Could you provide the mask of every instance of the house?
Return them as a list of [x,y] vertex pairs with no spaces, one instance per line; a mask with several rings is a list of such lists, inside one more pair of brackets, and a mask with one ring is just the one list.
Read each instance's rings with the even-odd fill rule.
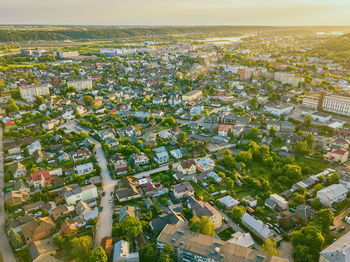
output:
[[316,197],[319,198],[321,203],[326,206],[331,208],[333,203],[340,202],[346,199],[349,190],[342,184],[334,184],[329,186],[318,191]]
[[241,126],[234,126],[231,128],[231,132],[234,137],[238,137],[242,135],[244,131],[244,128]]
[[265,253],[244,247],[227,241],[223,241],[215,237],[211,237],[206,235],[193,232],[187,229],[179,228],[175,225],[168,224],[159,235],[157,239],[157,248],[162,252],[166,243],[171,243],[174,250],[174,261],[189,261],[200,262],[204,261],[239,262],[288,262],[288,259],[269,255]]
[[343,163],[347,161],[349,154],[348,150],[344,149],[336,149],[336,148],[329,152],[324,155],[324,159],[334,162],[338,162]]
[[27,175],[27,171],[24,165],[19,162],[16,163],[16,164],[11,167],[11,171],[14,178],[17,179],[23,177]]
[[295,227],[300,221],[301,220],[297,213],[291,213],[288,211],[285,212],[290,213],[286,216],[284,216],[279,219],[279,224],[284,228],[288,230],[289,230]]
[[164,139],[168,139],[172,137],[172,135],[169,131],[165,130],[163,130],[159,132],[158,135],[160,137]]
[[186,219],[180,212],[176,212],[170,208],[169,212],[168,214],[164,214],[152,220],[150,223],[151,230],[154,232],[159,232],[163,230],[168,224],[176,225],[177,227],[182,228],[186,227],[188,223]]
[[23,206],[24,211],[26,212],[30,212],[40,209],[42,209],[45,203],[44,201],[40,200],[38,201],[32,202]]
[[93,209],[91,209],[89,205],[85,202],[84,201],[80,201],[76,206],[75,210],[78,215],[82,217],[84,221],[88,221],[90,220],[98,217],[98,208],[96,207]]
[[112,254],[113,248],[113,239],[110,237],[104,237],[101,242],[101,245],[102,247],[105,251],[108,257],[109,256]]
[[41,217],[37,218],[34,218],[34,220],[32,220],[32,222],[25,224],[21,226],[21,232],[27,244],[30,244],[31,242],[39,240],[47,237],[51,235],[51,231],[55,228],[56,225],[50,217]]
[[169,160],[169,155],[167,151],[164,151],[160,152],[156,152],[154,159],[158,164],[159,165],[161,165],[167,163]]
[[76,152],[72,154],[72,158],[74,162],[77,161],[81,160],[85,158],[90,158],[91,154],[90,150],[87,148],[80,148],[80,149],[76,151]]
[[52,255],[55,255],[58,248],[55,243],[54,239],[50,238],[47,239],[45,239],[31,242],[29,246],[29,252],[33,262],[41,262],[45,261],[50,262],[54,262],[59,261],[52,257]]
[[316,213],[316,210],[312,209],[310,206],[303,204],[299,205],[295,208],[295,211],[301,219],[308,221],[312,220],[314,217]]
[[115,138],[115,134],[113,129],[109,128],[110,129],[104,129],[98,132],[99,137],[103,140],[106,140],[108,138]]
[[171,187],[171,189],[173,196],[177,199],[181,199],[184,197],[193,196],[194,194],[194,190],[192,186],[189,182],[183,182],[185,183],[178,184]]
[[5,194],[4,199],[5,203],[9,205],[14,205],[21,204],[29,199],[29,194],[26,192],[11,190],[11,191]]
[[204,172],[208,171],[212,171],[215,166],[215,161],[209,158],[204,158],[196,160],[196,166],[199,171]]
[[27,148],[29,155],[33,156],[31,155],[33,155],[35,151],[43,149],[41,147],[40,141],[39,143],[38,139],[37,141],[35,141],[27,146]]
[[88,174],[94,171],[94,168],[92,163],[87,163],[85,164],[79,165],[75,167],[75,172],[76,170],[77,175],[83,175]]
[[20,146],[15,145],[11,145],[11,146],[7,148],[8,154],[11,155],[19,154],[21,153],[21,149]]
[[80,187],[77,185],[73,186],[65,186],[62,192],[62,194],[68,206],[74,204],[79,201],[83,201],[85,202],[96,199],[98,196],[97,191],[97,187],[94,185],[89,185],[82,187]]
[[219,125],[218,128],[218,135],[220,136],[227,137],[232,128],[232,126],[230,125]]
[[183,156],[181,149],[173,149],[175,150],[171,150],[170,153],[173,157],[177,159],[181,159]]
[[233,208],[231,207],[238,205],[239,203],[240,202],[228,195],[218,199],[219,202],[224,205],[225,209],[229,210]]
[[282,197],[277,194],[271,194],[269,200],[273,202],[277,206],[279,210],[284,210],[288,209],[288,202]]
[[273,237],[273,233],[264,223],[259,220],[256,219],[252,216],[246,212],[242,217],[241,220],[241,222],[256,234],[257,236],[263,240]]
[[78,216],[72,219],[65,219],[61,226],[60,233],[66,235],[71,235],[75,233],[79,228],[86,225],[86,223],[81,216]]
[[235,244],[244,247],[249,248],[253,247],[255,243],[253,239],[250,234],[251,233],[244,233],[237,231],[239,232],[235,232],[237,233],[232,234],[232,238],[226,241],[229,243]]
[[177,171],[183,173],[185,175],[190,175],[196,173],[196,164],[194,160],[182,160],[177,166]]
[[219,211],[208,203],[202,201],[196,200],[193,196],[189,196],[187,200],[188,207],[192,212],[192,214],[200,218],[203,216],[205,216],[209,217],[214,226],[215,229],[221,227],[222,223],[222,217]]
[[53,219],[55,221],[60,218],[68,215],[73,212],[74,208],[70,208],[65,204],[60,206],[59,206],[51,210],[49,213]]
[[349,140],[342,137],[337,137],[333,139],[332,138],[331,144],[330,142],[331,146],[339,148],[348,149],[350,144],[350,141]]
[[116,196],[119,202],[120,201],[121,202],[133,199],[140,198],[141,196],[141,190],[136,187],[138,187],[138,183],[131,178],[129,177],[125,177],[120,180],[121,186],[117,189],[116,190]]
[[242,201],[244,201],[251,207],[255,207],[257,204],[257,200],[250,196],[245,196],[247,197],[244,197],[243,196]]
[[320,252],[320,256],[319,261],[322,262],[337,262],[344,261],[344,262],[348,261],[348,260],[350,256],[350,232],[347,232],[347,233],[338,239]]
[[281,116],[290,114],[293,111],[294,107],[293,105],[279,105],[275,106],[265,106],[265,112],[266,112],[279,117]]
[[138,252],[130,253],[130,251],[129,242],[128,242],[124,240],[121,240],[114,244],[113,261],[114,262],[139,262],[139,254]]
[[30,188],[23,180],[19,179],[17,179],[13,187],[13,190],[16,191],[24,192],[28,193],[30,192]]
[[35,163],[41,163],[45,158],[43,152],[40,150],[38,150],[34,152],[33,157]]
[[120,144],[119,143],[118,139],[114,138],[107,138],[104,140],[107,145],[111,147],[111,148],[116,147]]
[[62,152],[58,157],[59,162],[65,162],[70,160],[70,158],[69,154],[65,153],[67,152]]
[[148,156],[140,154],[132,154],[131,157],[133,163],[138,166],[150,164],[149,163],[150,160]]
[[121,222],[126,218],[130,216],[136,217],[134,216],[136,216],[135,207],[131,206],[124,206],[120,209],[119,214],[119,219],[118,217],[119,222]]
[[44,171],[40,171],[33,173],[32,173],[30,177],[26,177],[26,181],[30,187],[31,186],[32,186],[36,188],[40,187],[44,187],[46,185],[50,185],[51,183],[51,178],[50,174],[48,170],[42,170]]

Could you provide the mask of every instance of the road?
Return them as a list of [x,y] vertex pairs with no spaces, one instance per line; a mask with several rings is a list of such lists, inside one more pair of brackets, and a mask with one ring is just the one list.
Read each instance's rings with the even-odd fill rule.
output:
[[[103,206],[103,211],[99,213],[98,219],[95,232],[94,246],[97,247],[101,245],[102,238],[108,236],[112,236],[113,213],[113,209],[114,201],[110,202],[110,198],[114,198],[115,180],[110,176],[109,171],[107,167],[107,163],[108,163],[101,145],[98,141],[90,137],[90,138],[95,145],[95,156],[101,168],[101,174],[103,191],[105,192],[105,196],[102,196],[100,206]],[[61,126],[66,128],[69,130],[74,131],[78,133],[82,131],[89,131],[77,125],[75,121],[70,121]]]
[[14,55],[22,53],[20,52],[12,52],[10,53],[4,53],[0,54],[0,58],[1,57],[9,55]]
[[[6,214],[4,208],[4,198],[0,196],[0,250],[3,260],[3,261],[10,262],[14,262],[16,261],[13,254],[8,241],[4,228],[6,218]],[[2,128],[0,125],[0,191],[3,192],[3,183],[4,185],[3,177],[4,173],[3,164],[4,155],[3,154],[3,147],[2,132]]]

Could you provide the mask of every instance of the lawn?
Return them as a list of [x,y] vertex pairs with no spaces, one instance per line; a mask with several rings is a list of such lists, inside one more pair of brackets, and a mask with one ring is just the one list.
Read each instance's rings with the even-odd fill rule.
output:
[[218,234],[219,237],[224,241],[226,241],[232,238],[232,236],[230,236],[236,232],[231,228],[233,227],[230,227],[226,229]]
[[331,164],[327,162],[321,161],[323,160],[318,160],[307,158],[304,156],[297,156],[295,157],[297,162],[301,162],[303,163],[307,166],[311,168],[314,172],[316,174],[323,171],[325,169],[331,166]]
[[190,182],[193,187],[195,191],[195,196],[200,199],[204,201],[209,201],[211,198],[211,196],[202,188],[197,184],[195,182],[191,181]]

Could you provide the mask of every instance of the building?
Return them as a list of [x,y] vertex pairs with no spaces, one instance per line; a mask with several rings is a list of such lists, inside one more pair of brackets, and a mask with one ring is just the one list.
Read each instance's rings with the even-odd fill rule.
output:
[[230,125],[219,125],[218,130],[218,135],[222,136],[227,137],[232,128],[232,126]]
[[19,162],[16,163],[16,164],[11,167],[11,172],[14,178],[16,179],[21,177],[25,177],[27,175],[27,171],[24,165]]
[[254,218],[254,217],[245,212],[241,219],[241,222],[257,235],[257,236],[263,240],[273,237],[273,231],[268,228],[263,222]]
[[290,114],[293,111],[294,107],[293,105],[280,105],[276,106],[265,106],[265,110],[266,112],[279,117],[281,116]]
[[56,254],[56,250],[58,250],[58,248],[55,244],[55,243],[54,239],[50,238],[41,240],[37,241],[33,241],[30,245],[29,248],[29,252],[31,256],[33,262],[41,262],[45,261],[50,262],[55,262],[59,260],[57,260],[51,256]]
[[236,244],[223,241],[219,239],[179,228],[174,225],[167,225],[160,234],[157,239],[157,248],[162,251],[166,243],[170,243],[173,246],[175,261],[182,262],[186,262],[190,261],[197,262],[243,262],[288,262],[288,260],[284,258],[268,255]]
[[279,81],[283,84],[287,84],[291,85],[295,87],[298,86],[299,83],[304,81],[304,78],[298,77],[293,74],[285,72],[275,72],[274,76],[274,80]]
[[9,192],[5,194],[4,200],[6,204],[10,205],[14,205],[21,204],[29,199],[29,194],[26,192],[12,190],[12,191]]
[[184,160],[180,162],[177,167],[177,171],[183,173],[185,175],[190,175],[195,173],[196,171],[196,165],[194,160]]
[[32,186],[36,188],[40,187],[44,187],[46,185],[50,185],[51,183],[51,176],[48,170],[45,170],[41,171],[37,171],[39,172],[32,173],[30,177],[26,177],[26,181],[30,187],[31,186]]
[[288,202],[282,197],[277,194],[271,194],[270,196],[270,200],[276,204],[279,208],[280,210],[284,210],[288,209]]
[[93,89],[92,80],[86,79],[87,80],[83,80],[69,81],[67,82],[67,86],[69,87],[73,87],[78,91],[84,90],[87,89]]
[[250,248],[254,246],[254,241],[250,234],[251,233],[242,233],[238,231],[239,232],[235,232],[237,233],[232,234],[232,238],[226,241],[230,243],[231,243],[248,248]]
[[341,149],[335,148],[331,150],[333,151],[328,152],[324,155],[324,159],[334,162],[338,162],[343,163],[347,161],[349,154],[348,150],[344,149]]
[[135,217],[136,215],[135,211],[135,207],[133,206],[124,206],[120,209],[119,214],[119,219],[118,217],[119,222],[121,222],[126,218],[130,216]]
[[323,110],[335,113],[342,115],[350,116],[350,97],[339,96],[331,95],[325,95],[325,93],[321,93],[322,108]]
[[85,158],[89,158],[91,155],[91,153],[89,149],[87,148],[82,148],[76,151],[76,152],[72,154],[72,158],[74,162],[76,161],[83,160]]
[[160,232],[169,224],[175,225],[180,228],[184,228],[188,226],[188,223],[186,219],[180,212],[176,212],[169,208],[170,209],[168,214],[164,214],[154,219],[150,222],[150,226],[153,232]]
[[192,186],[189,182],[186,182],[172,186],[171,190],[173,195],[176,199],[181,199],[186,196],[186,197],[195,195],[194,194],[194,190]]
[[77,175],[82,175],[90,173],[95,170],[94,169],[94,168],[92,163],[88,163],[80,165],[79,165],[75,167],[75,172],[76,170]]
[[51,230],[53,230],[56,226],[52,219],[49,217],[38,217],[40,218],[35,218],[32,222],[25,224],[21,226],[21,232],[27,244],[31,243],[31,242],[39,240],[45,238],[50,235],[51,235]]
[[35,151],[43,149],[41,147],[40,141],[36,140],[38,141],[35,141],[27,146],[27,148],[29,155],[33,155]]
[[187,202],[188,204],[188,208],[191,209],[192,213],[196,216],[200,218],[203,216],[205,216],[209,217],[214,226],[215,229],[221,227],[222,223],[222,217],[219,211],[208,203],[206,202],[201,201],[197,200],[192,196],[190,197],[189,197]]
[[346,199],[349,190],[342,184],[334,184],[322,189],[317,192],[317,198],[319,198],[321,203],[326,206],[331,207],[333,203],[340,202]]
[[200,90],[193,90],[191,91],[186,94],[182,96],[182,100],[185,101],[191,101],[202,98],[202,91]]
[[28,102],[34,102],[35,98],[39,96],[51,95],[50,94],[50,89],[51,85],[47,84],[45,85],[40,85],[21,87],[19,88],[20,94],[22,99],[26,100]]
[[320,96],[317,94],[311,94],[309,95],[305,95],[303,98],[302,106],[307,107],[305,108],[317,109],[322,107],[323,106],[319,103],[320,101]]
[[96,199],[98,196],[97,191],[97,187],[94,185],[86,185],[88,186],[81,187],[77,186],[73,188],[73,187],[66,186],[63,191],[63,195],[67,205],[77,204],[76,203],[76,202],[81,201],[87,202]]
[[167,151],[164,151],[160,152],[156,152],[156,154],[154,158],[155,161],[160,165],[167,163],[169,160],[169,155]]
[[343,262],[349,261],[350,255],[350,231],[330,245],[320,252],[320,255],[319,262],[336,262],[345,261]]
[[218,199],[219,202],[225,206],[225,208],[229,210],[233,208],[231,207],[238,205],[239,203],[239,201],[238,201],[230,196],[231,195],[228,195]]
[[77,57],[79,56],[79,52],[77,51],[56,51],[58,52],[54,52],[55,57],[59,58],[60,59],[67,59]]
[[115,243],[114,247],[113,258],[113,262],[138,262],[139,260],[139,254],[138,252],[130,253],[130,249],[129,242],[128,242],[124,240],[120,240],[119,242]]

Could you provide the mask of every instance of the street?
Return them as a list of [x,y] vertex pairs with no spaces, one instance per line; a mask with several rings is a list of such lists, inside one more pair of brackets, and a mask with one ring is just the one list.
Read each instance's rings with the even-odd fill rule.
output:
[[[111,204],[109,200],[110,198],[114,199],[114,191],[115,183],[114,179],[110,177],[109,171],[107,167],[107,163],[108,163],[101,145],[98,141],[90,137],[90,138],[95,145],[95,156],[101,168],[102,187],[105,195],[101,197],[101,201],[100,206],[103,206],[103,211],[99,212],[99,216],[97,221],[95,233],[94,246],[97,247],[101,245],[101,241],[104,237],[112,235],[113,213],[113,206],[114,200]],[[70,130],[74,131],[78,133],[82,131],[89,131],[75,124],[77,123],[73,120],[64,124],[63,126]]]
[[[7,262],[14,262],[16,261],[13,254],[7,238],[7,234],[6,234],[4,229],[6,217],[6,214],[4,208],[4,197],[0,197],[0,250],[3,260]],[[3,186],[4,182],[3,179],[4,174],[3,163],[3,156],[4,158],[3,151],[3,150],[2,127],[0,125],[0,191],[3,192]]]

